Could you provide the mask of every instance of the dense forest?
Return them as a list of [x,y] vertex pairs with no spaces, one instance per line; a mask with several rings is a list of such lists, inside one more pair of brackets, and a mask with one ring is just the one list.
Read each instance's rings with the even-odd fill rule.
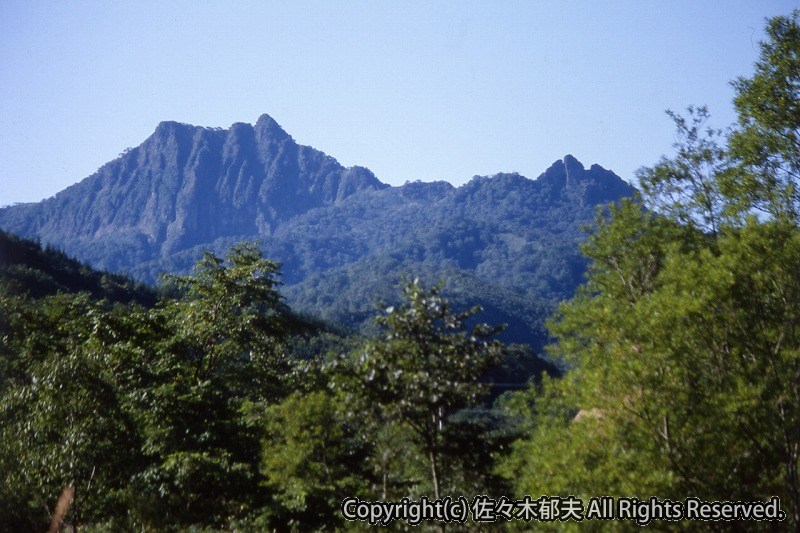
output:
[[[237,243],[225,255],[207,252],[188,274],[165,276],[155,289],[91,269],[34,242],[1,233],[0,248],[0,527],[13,532],[69,525],[92,531],[337,530],[367,528],[367,516],[346,516],[346,501],[461,500],[470,508],[467,523],[425,522],[424,527],[453,530],[501,525],[510,529],[590,527],[625,530],[648,523],[660,530],[798,529],[800,522],[800,13],[770,19],[753,75],[733,81],[738,122],[725,132],[708,127],[709,113],[703,106],[670,115],[676,126],[675,153],[638,172],[641,196],[597,211],[596,225],[583,248],[588,264],[587,282],[549,319],[551,364],[526,347],[501,341],[502,324],[486,324],[480,308],[452,304],[444,286],[413,276],[400,284],[396,298],[376,311],[373,330],[357,333],[293,312],[281,292],[280,268],[256,243]],[[672,501],[766,502],[779,497],[782,522],[678,520],[648,514],[647,502],[635,517],[609,523],[582,516],[590,499],[604,496]],[[504,390],[492,385],[523,367],[531,378],[522,390]],[[391,523],[399,530],[417,521],[407,515]]]

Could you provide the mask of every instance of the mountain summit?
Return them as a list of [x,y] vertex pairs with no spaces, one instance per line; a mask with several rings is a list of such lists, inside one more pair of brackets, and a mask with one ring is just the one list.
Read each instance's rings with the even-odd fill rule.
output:
[[[248,235],[269,235],[280,222],[317,207],[334,204],[355,193],[386,188],[369,170],[360,167],[344,168],[333,158],[311,147],[299,145],[269,115],[262,115],[255,125],[236,123],[227,130],[198,127],[175,122],[162,122],[142,144],[103,166],[93,175],[40,203],[15,206],[0,210],[0,226],[16,233],[37,237],[69,249],[85,249],[90,243],[110,239],[118,243],[147,249],[148,255],[166,254],[225,236]],[[87,254],[93,259],[99,259],[96,254]]]
[[567,194],[583,204],[598,204],[616,200],[623,196],[629,195],[631,190],[629,185],[618,177],[614,172],[607,170],[600,165],[594,164],[587,170],[582,163],[573,156],[568,154],[561,160],[554,162],[537,180],[550,187],[558,194]]
[[632,194],[633,189],[612,172],[594,164],[588,169],[568,154],[533,181],[515,173],[476,177],[459,188],[445,182],[415,182],[394,188],[382,183],[365,167],[344,168],[335,159],[311,147],[300,145],[271,117],[263,114],[254,125],[236,122],[227,130],[163,121],[142,144],[101,167],[97,172],[45,201],[0,209],[0,228],[27,237],[35,237],[99,268],[128,273],[150,282],[161,272],[185,272],[206,249],[222,254],[228,246],[243,240],[261,240],[268,256],[282,261],[286,296],[294,307],[348,323],[373,315],[373,304],[406,273],[448,282],[450,290],[459,291],[470,305],[478,303],[495,313],[495,318],[529,332],[541,326],[542,308],[571,295],[586,268],[577,244],[585,237],[580,228],[592,222],[596,207]]

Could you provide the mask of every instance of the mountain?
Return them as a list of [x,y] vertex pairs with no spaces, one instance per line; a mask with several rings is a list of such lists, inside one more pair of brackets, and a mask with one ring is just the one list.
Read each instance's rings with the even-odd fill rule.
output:
[[283,262],[284,292],[293,307],[345,324],[367,323],[378,300],[391,301],[396,297],[396,283],[405,276],[420,276],[428,281],[445,280],[447,292],[460,304],[482,304],[487,311],[484,320],[509,323],[507,339],[539,345],[546,339],[542,322],[558,301],[570,296],[581,281],[586,265],[577,245],[586,237],[581,227],[592,222],[597,207],[633,194],[633,188],[613,173],[595,164],[587,169],[571,155],[557,161],[534,181],[517,174],[476,177],[459,188],[444,182],[413,182],[394,188],[382,183],[365,167],[344,168],[335,159],[313,148],[297,144],[273,119],[264,114],[254,126],[237,122],[226,131],[164,121],[140,146],[129,150],[91,176],[44,201],[0,208],[0,228],[22,235],[37,238],[99,268],[128,273],[141,280],[153,281],[161,271],[186,272],[205,249],[220,253],[241,240],[260,240],[268,255]]
[[356,192],[386,188],[369,170],[360,167],[344,168],[334,159],[312,148],[299,145],[268,115],[262,115],[255,125],[236,123],[228,130],[198,127],[172,122],[162,122],[145,142],[102,167],[90,177],[39,203],[16,205],[0,211],[0,227],[19,235],[40,237],[43,242],[54,243],[101,268],[124,270],[139,262],[167,256],[175,252],[222,237],[245,235],[269,235],[280,222],[316,207],[333,204]]

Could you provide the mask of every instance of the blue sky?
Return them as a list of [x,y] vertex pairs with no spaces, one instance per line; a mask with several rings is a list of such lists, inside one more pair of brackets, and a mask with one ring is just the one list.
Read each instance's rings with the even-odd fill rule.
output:
[[141,0],[122,2],[3,0],[0,4],[0,205],[43,199],[86,177],[128,147],[140,144],[163,119],[226,128],[233,122],[254,122],[263,112],[271,115],[299,142],[323,150],[347,166],[363,164],[388,184],[443,179],[459,185],[477,174],[517,171],[533,179],[555,160],[570,152],[585,164],[599,163],[629,180],[638,166],[652,164],[671,148],[673,129],[663,110],[707,103],[718,127],[733,122],[731,78],[751,74],[766,17],[791,12],[796,1],[723,1],[439,2],[419,1],[153,2]]

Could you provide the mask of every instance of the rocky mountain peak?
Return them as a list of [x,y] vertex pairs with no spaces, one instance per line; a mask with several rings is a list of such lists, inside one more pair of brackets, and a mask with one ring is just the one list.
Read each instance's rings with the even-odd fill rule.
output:
[[175,121],[163,121],[159,123],[151,137],[162,140],[172,137],[176,135],[184,134],[189,131],[195,129],[195,126]]
[[258,139],[268,139],[279,142],[292,139],[290,135],[268,114],[262,114],[258,119],[255,125],[255,129]]
[[[535,181],[515,173],[478,177],[458,189],[444,182],[411,184],[373,196],[373,192],[389,188],[368,169],[357,166],[346,168],[335,159],[311,147],[298,144],[271,116],[264,114],[254,123],[233,123],[229,129],[199,127],[172,121],[162,122],[142,144],[101,167],[97,172],[46,201],[0,209],[0,228],[54,244],[97,266],[112,270],[134,269],[143,264],[171,269],[173,257],[190,258],[200,250],[246,239],[277,242],[288,228],[303,228],[301,244],[288,240],[275,250],[279,257],[291,265],[292,249],[323,246],[317,236],[327,231],[332,243],[322,262],[339,261],[361,246],[354,241],[343,244],[335,234],[341,220],[347,219],[360,235],[391,233],[397,221],[417,212],[421,228],[432,226],[435,220],[452,216],[467,228],[526,220],[538,227],[541,210],[593,212],[594,206],[632,194],[632,188],[612,172],[593,164],[588,170],[571,154],[554,163]],[[476,249],[458,257],[463,264],[473,264],[485,243],[467,239]],[[399,234],[385,238],[388,243],[400,238]],[[326,212],[326,225],[318,222]],[[381,220],[377,227],[369,220]]]
[[[32,204],[26,212],[19,208],[0,210],[0,226],[22,235],[33,235],[66,247],[79,247],[105,237],[137,251],[137,257],[150,258],[225,238],[246,235],[270,235],[280,223],[314,208],[333,204],[361,191],[386,188],[368,169],[357,167],[346,169],[333,158],[311,147],[298,145],[273,118],[265,114],[255,124],[235,123],[228,130],[195,126],[172,121],[161,122],[142,144],[103,166],[91,176],[61,192],[48,203]],[[110,269],[118,266],[115,261],[102,260],[97,263]]]
[[556,183],[562,186],[568,186],[587,177],[587,173],[583,164],[571,154],[567,154],[563,159],[555,161],[544,173],[541,177],[550,182]]
[[632,194],[633,188],[613,172],[606,169],[599,165],[594,164],[587,170],[583,164],[573,156],[568,154],[561,160],[555,161],[538,179],[542,186],[551,190],[552,194],[559,196],[565,195],[578,200],[582,205],[588,203],[601,203]]
[[585,172],[585,168],[583,164],[570,154],[567,154],[561,161],[564,167],[566,175],[568,179],[573,176],[577,179],[579,179],[583,176]]

